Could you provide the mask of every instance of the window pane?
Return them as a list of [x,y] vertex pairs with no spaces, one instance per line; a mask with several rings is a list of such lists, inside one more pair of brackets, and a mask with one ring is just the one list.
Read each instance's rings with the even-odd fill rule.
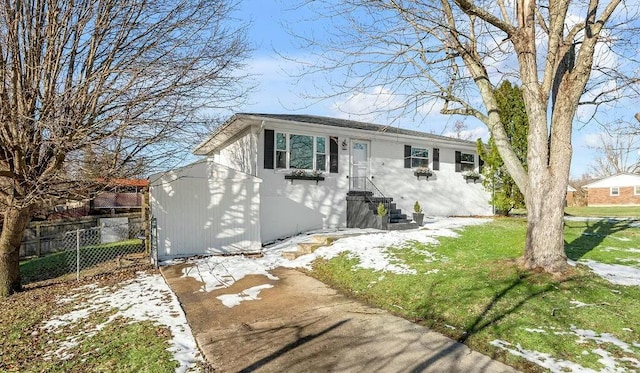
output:
[[427,149],[419,148],[412,147],[412,157],[421,157],[428,158],[428,151]]
[[313,169],[313,136],[295,135],[290,135],[290,168],[303,169]]
[[320,171],[326,171],[326,155],[322,154],[317,154],[316,159],[316,169]]
[[277,133],[276,136],[276,150],[286,150],[286,135],[282,133]]
[[325,148],[325,138],[323,137],[317,137],[317,153],[324,154],[326,153]]
[[461,171],[473,171],[474,169],[474,165],[469,163],[462,163],[461,166]]
[[422,167],[428,167],[428,159],[420,158],[412,158],[412,163],[411,167],[413,168]]
[[286,152],[282,151],[277,151],[276,154],[276,168],[287,168],[286,165]]
[[462,153],[461,156],[461,161],[464,162],[468,162],[473,163],[474,161],[474,154]]

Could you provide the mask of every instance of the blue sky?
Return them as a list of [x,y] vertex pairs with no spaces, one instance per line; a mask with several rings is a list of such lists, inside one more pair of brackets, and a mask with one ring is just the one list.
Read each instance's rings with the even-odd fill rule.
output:
[[[451,135],[453,126],[456,121],[463,120],[472,139],[479,137],[488,138],[487,129],[482,123],[473,118],[452,117],[439,114],[437,110],[428,113],[425,119],[401,118],[369,115],[368,110],[372,105],[382,107],[394,98],[382,89],[374,90],[365,95],[344,96],[321,100],[308,98],[307,96],[322,96],[321,89],[327,86],[326,76],[315,75],[299,79],[292,76],[300,71],[300,66],[280,56],[279,54],[290,56],[299,61],[308,61],[312,56],[303,50],[296,49],[297,42],[285,29],[289,28],[298,33],[306,33],[313,32],[317,37],[322,31],[322,24],[316,20],[314,24],[304,21],[303,17],[313,17],[305,8],[291,9],[291,5],[282,0],[245,0],[240,3],[237,17],[243,21],[250,21],[248,37],[254,48],[252,58],[247,61],[247,71],[252,74],[257,87],[244,104],[238,108],[238,112],[291,113],[319,115],[374,122],[380,124],[390,124],[404,128],[447,135]],[[590,123],[586,124],[576,123],[573,136],[574,153],[572,160],[571,173],[572,177],[578,177],[587,172],[594,159],[594,151],[586,146],[596,144],[599,133],[603,132],[603,127],[599,124]],[[604,116],[613,119],[633,115],[622,109],[612,109]]]

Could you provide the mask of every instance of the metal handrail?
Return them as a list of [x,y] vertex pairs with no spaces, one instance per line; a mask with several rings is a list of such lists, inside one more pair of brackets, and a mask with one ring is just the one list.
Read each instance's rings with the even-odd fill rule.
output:
[[[375,203],[374,199],[377,198],[383,199],[382,200],[383,205],[387,211],[387,218],[388,220],[391,213],[390,208],[391,202],[369,178],[365,177],[351,177],[352,185],[352,190],[368,192],[372,193],[371,195],[365,194],[366,199],[371,203]],[[356,186],[362,184],[364,186],[360,188]],[[364,183],[360,183],[357,181],[364,181]]]

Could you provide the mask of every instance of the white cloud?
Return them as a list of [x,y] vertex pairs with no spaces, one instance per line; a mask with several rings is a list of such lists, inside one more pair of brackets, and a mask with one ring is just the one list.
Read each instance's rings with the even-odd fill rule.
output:
[[484,142],[487,142],[489,138],[489,132],[487,126],[480,126],[471,129],[463,130],[459,132],[449,131],[442,134],[445,136],[464,139],[474,141],[480,137]]
[[335,116],[339,118],[357,120],[369,122],[375,122],[395,111],[402,106],[402,99],[389,90],[379,86],[372,88],[369,92],[363,93],[360,92],[351,94],[336,102],[332,105],[331,109]]

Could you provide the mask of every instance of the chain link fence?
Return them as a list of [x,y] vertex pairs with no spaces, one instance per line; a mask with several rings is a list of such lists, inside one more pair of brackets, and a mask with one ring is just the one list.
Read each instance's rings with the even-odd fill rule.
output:
[[68,232],[65,235],[65,241],[67,261],[69,272],[75,273],[77,279],[84,275],[94,275],[111,271],[138,263],[142,260],[147,260],[145,253],[144,232],[143,227],[121,223]]
[[[47,255],[27,259],[21,263],[21,275],[23,284],[32,282],[57,278],[64,281],[103,274],[144,264],[157,263],[157,256],[153,240],[147,241],[144,234],[155,234],[155,226],[154,221],[145,221],[123,217],[118,218],[104,218],[100,220],[100,226],[82,229],[78,229],[62,233],[55,237],[56,244]],[[145,232],[145,228],[150,230]]]

